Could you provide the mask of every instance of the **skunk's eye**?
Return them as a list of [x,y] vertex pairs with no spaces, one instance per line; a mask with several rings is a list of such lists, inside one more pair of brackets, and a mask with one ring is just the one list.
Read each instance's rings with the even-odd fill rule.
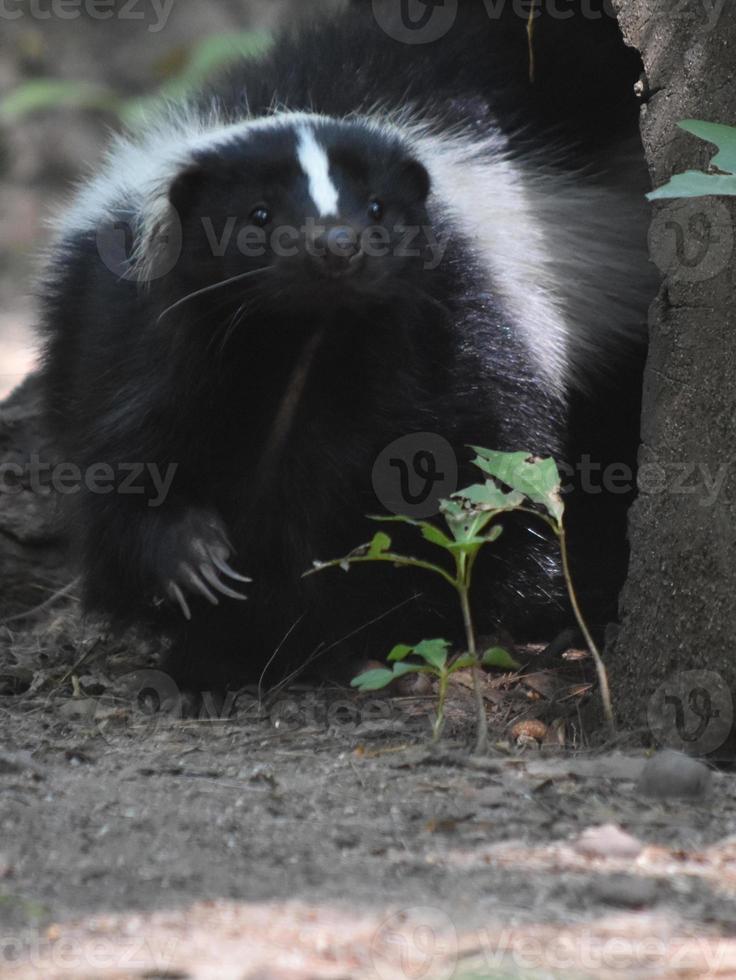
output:
[[368,212],[371,219],[375,221],[380,221],[384,214],[384,207],[380,200],[374,198],[369,205]]
[[271,218],[271,212],[265,205],[259,205],[258,207],[254,208],[250,215],[250,219],[254,225],[261,227],[265,227],[269,222]]

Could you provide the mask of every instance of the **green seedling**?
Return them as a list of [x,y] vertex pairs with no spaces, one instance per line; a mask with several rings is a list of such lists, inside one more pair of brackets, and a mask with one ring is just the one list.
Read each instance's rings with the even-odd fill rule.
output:
[[[469,653],[450,657],[450,642],[443,639],[424,640],[415,646],[401,644],[394,647],[387,659],[393,668],[373,669],[358,676],[352,682],[352,686],[363,692],[370,692],[382,689],[394,681],[409,674],[429,674],[438,680],[437,710],[433,724],[433,741],[437,741],[441,734],[445,719],[445,706],[449,682],[452,675],[458,671],[476,668],[479,658]],[[482,654],[479,660],[482,666],[514,670],[520,667],[504,648],[494,647]],[[419,661],[407,660],[415,656]]]
[[[510,512],[524,512],[546,523],[558,539],[562,558],[563,573],[575,616],[596,664],[606,717],[612,726],[613,718],[605,667],[580,611],[570,572],[559,473],[554,459],[537,459],[524,452],[506,453],[473,447],[477,455],[473,462],[486,477],[485,482],[467,488],[440,502],[440,511],[445,527],[400,515],[372,517],[375,521],[408,525],[416,529],[423,539],[445,554],[443,563],[393,552],[391,537],[383,531],[377,533],[370,543],[359,547],[343,558],[327,562],[315,562],[315,568],[307,574],[338,567],[348,572],[352,565],[371,562],[386,562],[396,567],[415,567],[439,576],[455,591],[461,608],[467,649],[453,660],[448,660],[449,641],[429,640],[415,646],[398,645],[388,657],[394,667],[369,672],[355,679],[354,685],[362,690],[379,690],[409,672],[431,673],[440,680],[439,702],[434,728],[435,738],[441,732],[448,677],[458,669],[472,669],[476,704],[476,751],[480,753],[487,749],[487,721],[482,689],[482,670],[484,666],[516,667],[510,658],[499,664],[499,650],[493,651],[497,662],[487,654],[479,654],[470,601],[473,569],[480,551],[497,541],[503,532],[499,517]],[[419,656],[419,662],[406,660],[410,655]]]

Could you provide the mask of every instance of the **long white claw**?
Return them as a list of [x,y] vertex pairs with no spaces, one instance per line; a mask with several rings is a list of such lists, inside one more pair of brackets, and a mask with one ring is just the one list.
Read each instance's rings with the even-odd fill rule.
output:
[[191,611],[182,591],[180,587],[174,582],[170,582],[170,593],[178,603],[184,616],[187,621],[191,621],[192,618]]
[[[213,605],[219,605],[219,600],[196,573],[192,569],[188,569],[188,574],[191,585],[198,591]],[[200,569],[202,569],[207,566],[200,566]]]
[[210,566],[204,565],[200,565],[200,571],[202,575],[212,587],[219,591],[221,594],[234,599],[243,600],[247,600],[248,597],[230,588],[219,580],[215,572]]
[[251,583],[253,580],[238,573],[223,559],[216,555],[211,553],[211,558],[214,565],[224,574],[237,581],[244,583]]

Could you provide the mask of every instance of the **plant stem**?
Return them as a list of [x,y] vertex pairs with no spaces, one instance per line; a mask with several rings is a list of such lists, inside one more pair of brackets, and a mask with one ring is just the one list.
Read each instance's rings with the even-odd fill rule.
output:
[[571,605],[579,627],[594,661],[598,678],[605,718],[611,730],[615,728],[610,690],[606,668],[601,655],[586,624],[578,603],[572,579],[568,556],[566,531],[562,520],[555,520],[530,508],[520,507],[519,511],[540,518],[546,522],[558,538],[563,566],[563,572]]
[[330,568],[342,568],[345,563],[352,564],[380,562],[388,562],[395,566],[420,568],[438,574],[453,587],[457,588],[457,581],[442,567],[426,561],[388,552],[377,555],[348,556],[347,558],[320,563],[318,567],[310,569],[302,574],[302,578],[309,577]]
[[[476,709],[476,739],[475,754],[484,754],[487,750],[488,740],[487,719],[482,687],[483,672],[478,664],[472,668],[473,684]],[[457,587],[460,598],[468,652],[477,659],[477,650],[469,598],[469,587],[463,574],[462,580],[460,576]]]
[[614,730],[614,720],[607,672],[601,655],[589,631],[581,612],[573,584],[569,564],[565,527],[560,523],[555,529],[559,539],[563,567],[563,571],[570,600],[578,625],[594,660],[598,677],[605,717],[611,729]]
[[433,728],[433,744],[438,741],[444,726],[444,708],[447,692],[449,675],[445,670],[439,677],[439,687],[437,712]]

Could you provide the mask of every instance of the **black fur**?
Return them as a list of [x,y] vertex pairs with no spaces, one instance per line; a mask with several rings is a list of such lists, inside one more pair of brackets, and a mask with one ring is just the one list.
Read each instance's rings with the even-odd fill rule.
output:
[[[99,259],[96,230],[76,230],[55,253],[44,289],[44,321],[48,336],[44,377],[49,417],[65,456],[86,469],[98,463],[177,466],[171,493],[161,506],[148,506],[158,495],[150,480],[135,494],[83,492],[76,516],[88,608],[105,611],[117,622],[151,618],[174,637],[170,669],[184,686],[205,690],[259,679],[267,663],[266,683],[327,650],[383,656],[394,642],[462,633],[452,594],[426,577],[378,565],[301,577],[314,561],[338,557],[372,536],[378,528],[364,516],[385,511],[370,482],[374,461],[388,444],[407,433],[438,432],[450,441],[461,464],[458,485],[474,482],[467,444],[561,456],[568,452],[569,421],[499,297],[481,290],[473,245],[454,232],[440,267],[428,271],[425,251],[416,257],[370,259],[352,276],[336,276],[308,251],[308,235],[300,235],[296,256],[247,258],[233,241],[218,258],[202,229],[205,217],[218,238],[231,215],[252,229],[254,208],[265,200],[275,223],[302,228],[311,208],[304,177],[297,172],[293,133],[268,131],[259,138],[200,153],[171,186],[170,199],[183,220],[183,252],[173,271],[145,286],[116,275]],[[594,163],[605,150],[604,135],[618,139],[635,118],[632,89],[638,68],[608,19],[539,23],[536,85],[529,86],[525,25],[515,14],[489,21],[482,3],[465,3],[451,35],[427,47],[399,45],[376,28],[365,4],[282,39],[261,62],[245,65],[202,101],[218,100],[236,120],[245,111],[260,116],[274,103],[340,117],[373,101],[392,108],[431,98],[433,119],[507,131],[519,153],[529,145],[569,143],[566,166]],[[366,204],[376,196],[385,204],[381,225],[412,224],[446,233],[443,214],[426,212],[427,175],[400,139],[349,122],[326,124],[320,132],[344,198],[339,225],[359,234],[371,224]],[[542,637],[568,621],[553,542],[512,524],[479,569],[476,599],[482,629],[501,624],[520,637]],[[254,582],[246,586],[225,576],[228,586],[248,592],[248,602],[222,596],[216,608],[193,590],[181,568],[206,566],[207,575],[222,575],[215,560],[226,558]],[[269,265],[269,271],[176,305],[183,297],[210,284]],[[193,615],[187,623],[169,590],[177,581]],[[609,560],[625,561],[625,542],[616,540]],[[601,599],[610,606],[621,568]],[[129,217],[124,200],[109,224]]]

